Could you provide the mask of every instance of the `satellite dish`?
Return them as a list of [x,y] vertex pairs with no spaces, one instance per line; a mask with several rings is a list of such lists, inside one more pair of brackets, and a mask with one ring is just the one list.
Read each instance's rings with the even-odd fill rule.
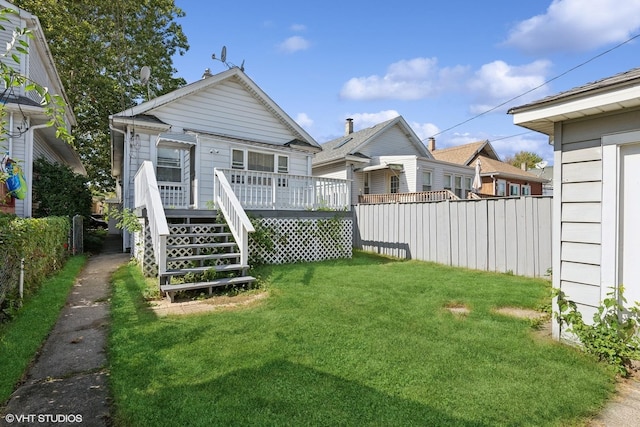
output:
[[543,169],[547,166],[548,162],[546,161],[542,161],[540,162],[535,164],[535,167],[538,169]]
[[221,57],[220,59],[224,64],[226,61],[226,46],[223,46],[222,49],[221,53]]
[[150,76],[151,71],[149,66],[143,66],[140,71],[140,78],[141,84],[145,85],[149,82]]

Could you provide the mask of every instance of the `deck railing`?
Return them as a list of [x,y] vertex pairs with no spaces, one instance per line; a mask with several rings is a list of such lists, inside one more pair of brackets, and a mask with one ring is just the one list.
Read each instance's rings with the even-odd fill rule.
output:
[[189,198],[188,185],[180,183],[168,182],[158,182],[158,186],[163,204],[166,208],[187,208],[189,203]]
[[241,204],[245,209],[286,210],[350,210],[350,182],[346,180],[322,178],[308,176],[265,172],[224,169],[217,169],[216,177],[223,173]]
[[214,183],[214,187],[215,201],[218,208],[223,214],[240,250],[241,255],[240,260],[241,265],[248,266],[248,233],[254,232],[255,230],[235,194],[224,173],[216,169],[214,172],[215,176]]
[[162,202],[153,164],[149,161],[144,161],[136,173],[134,181],[134,206],[137,208],[146,208],[152,242],[155,258],[158,268],[159,275],[166,271],[166,241],[169,234],[169,230],[165,215],[164,207]]
[[436,191],[417,192],[409,193],[397,193],[371,194],[359,195],[358,199],[360,204],[400,203],[431,202],[449,200],[459,200],[459,197],[449,190],[440,190]]

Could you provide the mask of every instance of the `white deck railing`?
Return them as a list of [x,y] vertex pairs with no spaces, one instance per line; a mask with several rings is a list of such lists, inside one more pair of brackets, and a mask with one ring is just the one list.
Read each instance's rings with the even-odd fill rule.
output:
[[321,209],[336,210],[348,210],[350,206],[350,182],[345,180],[313,177],[309,176],[228,169],[216,169],[216,176],[224,175],[241,204],[245,209],[292,210],[317,210]]
[[135,175],[134,184],[134,204],[136,208],[146,208],[149,225],[155,257],[158,268],[159,275],[166,272],[166,242],[169,231],[165,215],[164,208],[157,182],[153,165],[150,161],[144,161]]
[[255,230],[238,199],[237,199],[231,186],[223,173],[217,169],[213,171],[215,176],[214,183],[214,187],[215,201],[218,208],[223,214],[240,250],[240,264],[244,266],[248,266],[248,233],[254,232]]
[[187,184],[171,182],[158,182],[158,186],[163,204],[166,208],[187,208],[189,204],[189,188]]

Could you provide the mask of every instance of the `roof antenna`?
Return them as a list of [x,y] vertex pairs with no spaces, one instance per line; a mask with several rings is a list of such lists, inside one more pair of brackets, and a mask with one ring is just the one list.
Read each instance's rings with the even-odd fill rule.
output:
[[227,51],[226,46],[223,46],[221,51],[220,58],[216,57],[215,53],[211,55],[212,60],[217,60],[221,62],[225,65],[226,65],[228,69],[234,68],[238,68],[242,71],[244,72],[244,58],[239,68],[234,64],[230,62],[227,62],[226,57],[227,59]]

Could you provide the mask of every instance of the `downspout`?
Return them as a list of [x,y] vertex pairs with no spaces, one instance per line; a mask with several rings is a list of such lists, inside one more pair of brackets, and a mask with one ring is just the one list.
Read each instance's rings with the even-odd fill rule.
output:
[[27,132],[27,143],[25,157],[25,176],[28,177],[27,184],[27,194],[24,203],[25,204],[24,211],[25,217],[32,217],[33,191],[32,187],[33,175],[33,165],[34,131],[40,129],[50,127],[48,123],[37,125],[29,126]]

